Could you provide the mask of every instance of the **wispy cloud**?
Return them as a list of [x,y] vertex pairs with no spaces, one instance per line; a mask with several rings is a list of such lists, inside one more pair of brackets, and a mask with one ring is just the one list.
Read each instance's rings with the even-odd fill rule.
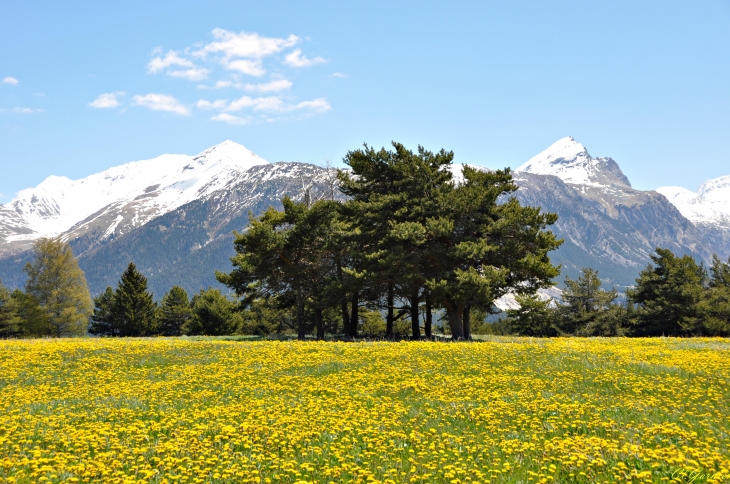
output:
[[4,77],[1,82],[4,84],[14,85],[14,86],[19,84],[19,80],[13,77],[7,76],[8,77]]
[[232,115],[226,113],[222,113],[211,117],[211,120],[216,121],[220,121],[225,122],[229,124],[236,125],[241,125],[250,123],[250,119]]
[[253,60],[239,59],[237,60],[224,60],[223,63],[226,69],[235,71],[256,77],[259,77],[267,73],[263,67],[261,60]]
[[243,87],[248,91],[253,92],[276,92],[284,90],[291,88],[293,84],[291,81],[284,79],[279,79],[267,83],[253,84],[247,84]]
[[153,110],[173,113],[179,115],[190,115],[190,110],[171,95],[150,93],[145,95],[135,95],[132,100],[133,101],[133,105],[140,106]]
[[109,93],[105,93],[100,95],[93,101],[87,105],[94,108],[113,108],[117,107],[122,104],[117,98],[124,96],[126,92],[119,91]]
[[276,96],[266,96],[258,97],[242,96],[242,97],[229,103],[227,100],[222,99],[214,101],[201,100],[197,102],[197,107],[201,109],[216,110],[227,112],[239,112],[248,109],[256,112],[275,113],[284,113],[303,110],[311,112],[322,112],[330,110],[331,106],[325,98],[318,98],[313,100],[296,103],[288,103]]
[[299,37],[291,35],[285,39],[281,38],[264,37],[254,33],[249,33],[243,32],[237,33],[218,28],[212,31],[213,36],[218,40],[207,44],[193,54],[200,56],[205,56],[211,53],[221,53],[226,59],[239,58],[247,58],[260,59],[279,52],[294,45],[300,41]]
[[25,114],[42,113],[43,111],[42,109],[34,108],[24,108],[16,107],[11,110],[11,111],[15,113],[21,114]]
[[315,57],[310,59],[303,55],[301,49],[296,49],[285,57],[285,63],[290,66],[295,67],[306,67],[319,64],[326,63],[325,59],[321,57]]
[[347,75],[342,73],[336,72],[332,74],[331,73],[331,77],[340,78],[346,78],[347,76]]
[[[197,66],[190,60],[181,56],[178,52],[170,50],[163,56],[158,55],[152,58],[148,64],[148,72],[155,73],[165,70],[167,75],[197,81],[205,79],[210,71],[207,69]],[[184,69],[168,69],[171,67],[181,67]]]

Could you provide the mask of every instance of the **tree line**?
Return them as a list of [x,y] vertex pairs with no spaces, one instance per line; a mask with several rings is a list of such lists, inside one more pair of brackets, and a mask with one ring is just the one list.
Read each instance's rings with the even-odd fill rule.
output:
[[[147,288],[147,280],[131,262],[115,289],[109,287],[93,301],[69,246],[57,239],[42,239],[35,245],[35,261],[24,268],[29,277],[25,290],[10,292],[0,284],[0,336],[62,336],[88,333],[107,336],[263,334],[294,332],[302,339],[308,335],[343,334],[351,339],[359,336],[433,338],[436,332],[467,340],[475,333],[516,334],[539,336],[576,335],[730,335],[730,267],[716,257],[709,270],[688,256],[677,256],[661,248],[622,300],[615,290],[603,291],[597,272],[586,268],[577,280],[566,279],[561,303],[539,298],[536,290],[552,286],[561,269],[550,263],[549,253],[562,244],[549,229],[558,216],[535,207],[524,207],[511,195],[517,189],[509,170],[486,171],[467,167],[455,174],[452,151],[430,152],[421,147],[414,152],[395,142],[392,150],[369,148],[348,152],[344,160],[351,170],[338,172],[338,187],[347,200],[336,201],[333,188],[326,197],[314,201],[308,190],[300,203],[285,196],[282,211],[272,208],[252,219],[242,233],[236,233],[231,272],[215,274],[233,293],[233,298],[209,287],[190,297],[182,287],[174,286],[157,303]],[[495,322],[495,299],[512,293],[520,305]]]

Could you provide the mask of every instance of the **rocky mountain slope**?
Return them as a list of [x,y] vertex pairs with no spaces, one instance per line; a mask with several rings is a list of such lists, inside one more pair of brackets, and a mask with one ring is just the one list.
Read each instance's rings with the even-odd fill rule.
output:
[[157,158],[124,164],[79,180],[71,180],[65,177],[50,176],[35,188],[23,190],[10,203],[0,206],[0,257],[22,252],[30,247],[38,237],[63,235],[64,239],[71,241],[84,240],[83,250],[92,248],[107,240],[120,236],[184,204],[207,196],[215,191],[238,183],[249,168],[268,163],[236,142],[226,141],[195,156],[179,155],[163,155]]

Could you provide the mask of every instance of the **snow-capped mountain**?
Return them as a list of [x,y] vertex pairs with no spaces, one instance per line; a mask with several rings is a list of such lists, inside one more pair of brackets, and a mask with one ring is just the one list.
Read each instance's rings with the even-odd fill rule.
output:
[[730,175],[705,181],[695,193],[683,187],[671,186],[662,187],[656,190],[667,198],[689,220],[696,224],[712,226],[730,229]]
[[238,182],[241,175],[251,167],[268,163],[241,145],[230,141],[226,141],[195,156],[181,155],[163,155],[152,159],[127,163],[79,180],[73,180],[60,176],[50,176],[35,188],[22,190],[14,200],[0,207],[0,255],[25,250],[39,237],[63,235],[67,241],[86,236],[98,241],[125,233],[188,202],[204,197],[217,190]]
[[559,140],[542,152],[532,158],[514,171],[525,172],[542,175],[551,175],[556,176],[569,184],[586,186],[605,187],[615,185],[631,187],[630,182],[613,159],[609,158],[594,158],[590,156],[586,148],[569,136]]

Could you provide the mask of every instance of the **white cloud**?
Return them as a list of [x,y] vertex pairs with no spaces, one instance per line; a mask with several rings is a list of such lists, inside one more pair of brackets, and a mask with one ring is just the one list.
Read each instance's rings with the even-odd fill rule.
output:
[[321,57],[317,57],[310,59],[303,55],[302,54],[301,49],[296,49],[285,57],[285,63],[291,66],[296,67],[306,67],[323,63],[327,61]]
[[233,70],[252,76],[259,77],[265,74],[265,71],[260,60],[247,60],[239,59],[234,61],[224,60],[223,63],[226,69]]
[[4,78],[3,77],[2,82],[3,84],[7,84],[14,85],[14,86],[19,84],[19,82],[16,78],[8,76]]
[[307,109],[318,112],[322,112],[330,110],[331,106],[325,98],[319,98],[309,101],[304,101],[299,103],[295,105],[293,109]]
[[211,120],[225,122],[229,124],[238,125],[248,124],[251,121],[247,118],[245,118],[228,114],[226,113],[222,113],[215,116],[211,117]]
[[87,105],[94,108],[115,108],[121,104],[117,98],[125,95],[125,93],[121,91],[101,94],[93,101]]
[[194,81],[198,81],[206,78],[210,70],[203,68],[198,67],[194,67],[189,69],[183,70],[168,71],[167,74],[173,77],[183,78]]
[[0,109],[0,112],[11,112],[19,114],[27,114],[40,113],[44,111],[41,109],[36,108],[20,107],[15,107],[11,109]]
[[298,36],[292,35],[285,39],[264,37],[254,33],[249,33],[243,32],[237,33],[217,28],[211,32],[217,41],[208,44],[194,54],[204,56],[209,53],[220,53],[224,55],[226,59],[237,58],[248,58],[259,59],[279,52],[296,44],[299,40]]
[[247,96],[242,97],[229,103],[225,100],[217,100],[212,102],[204,100],[198,101],[197,106],[200,109],[213,109],[230,113],[237,112],[247,109],[260,112],[277,113],[283,113],[297,111],[323,112],[331,109],[331,106],[324,97],[308,101],[303,101],[296,104],[287,104],[281,98],[274,96],[253,97]]
[[215,84],[215,88],[218,89],[229,87],[233,85],[234,84],[230,81],[217,81]]
[[139,106],[145,107],[152,110],[159,111],[169,112],[180,115],[190,115],[190,110],[179,102],[177,99],[170,95],[150,93],[146,95],[135,95],[133,98],[133,104]]
[[258,84],[247,84],[243,87],[248,91],[255,92],[275,92],[291,88],[293,84],[291,81],[284,79],[275,80],[268,83]]
[[331,73],[331,77],[342,78],[346,78],[347,76],[347,75],[342,73],[336,72],[332,74]]
[[228,105],[226,100],[217,100],[212,102],[204,100],[199,100],[196,106],[200,109],[204,109],[209,110],[213,109],[222,110],[226,109]]
[[158,72],[171,66],[175,66],[193,68],[194,66],[193,62],[180,56],[177,52],[171,50],[163,57],[158,56],[151,59],[148,65],[148,71],[154,73]]

